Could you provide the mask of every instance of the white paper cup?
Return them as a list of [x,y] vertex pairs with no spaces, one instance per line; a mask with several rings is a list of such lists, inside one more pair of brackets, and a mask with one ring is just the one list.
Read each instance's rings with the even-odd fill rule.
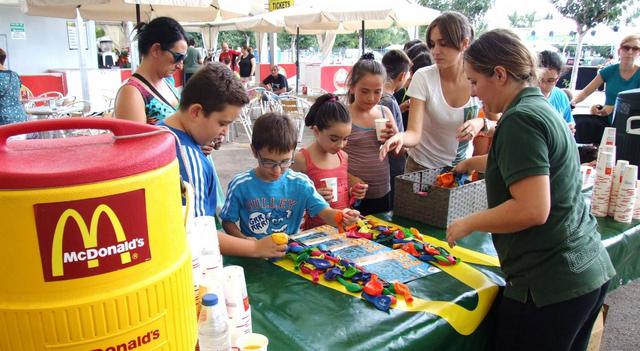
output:
[[331,177],[329,178],[324,178],[320,180],[324,182],[325,182],[325,186],[332,189],[332,197],[331,202],[335,202],[338,201],[338,184],[337,177]]
[[607,145],[615,146],[616,144],[616,128],[612,127],[606,127],[603,134],[601,141],[600,146]]
[[375,120],[375,124],[376,136],[378,141],[382,141],[382,130],[385,129],[387,121],[388,120],[384,118],[380,118]]
[[240,336],[237,340],[237,347],[242,351],[267,351],[269,341],[267,337],[261,334],[253,333]]

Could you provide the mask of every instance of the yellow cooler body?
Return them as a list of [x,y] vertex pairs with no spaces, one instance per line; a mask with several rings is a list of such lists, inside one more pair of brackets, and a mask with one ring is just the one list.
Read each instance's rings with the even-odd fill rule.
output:
[[[65,139],[7,141],[7,136],[42,130],[71,128],[59,120],[32,122],[0,128],[0,283],[0,351],[47,350],[93,351],[148,350],[193,350],[197,336],[191,263],[183,224],[178,167],[173,136],[154,127],[121,121],[76,119],[71,121],[86,128],[110,129],[116,137],[111,134]],[[127,135],[141,135],[128,139],[117,139]]]

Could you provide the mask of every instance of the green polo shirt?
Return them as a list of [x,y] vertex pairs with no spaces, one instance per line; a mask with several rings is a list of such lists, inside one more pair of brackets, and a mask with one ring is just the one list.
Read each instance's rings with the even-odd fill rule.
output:
[[607,252],[601,242],[596,222],[585,203],[581,189],[579,161],[576,145],[566,125],[537,88],[525,88],[517,96],[502,116],[497,126],[487,163],[486,184],[489,207],[493,208],[512,198],[509,191],[510,185],[524,178],[541,175],[548,175],[550,180],[551,210],[546,223],[513,233],[491,235],[507,281],[504,296],[525,303],[530,292],[536,307],[564,301],[583,295],[598,288],[614,276],[615,272]]

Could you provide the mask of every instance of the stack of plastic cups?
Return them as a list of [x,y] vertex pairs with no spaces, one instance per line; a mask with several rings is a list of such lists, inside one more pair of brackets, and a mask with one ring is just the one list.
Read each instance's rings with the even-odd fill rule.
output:
[[634,220],[640,220],[640,180],[637,180],[636,183],[636,200],[634,212],[633,217]]
[[[195,219],[196,226],[200,235],[202,244],[201,249],[202,279],[200,293],[201,296],[207,293],[214,293],[219,297],[220,301],[225,301],[224,288],[225,275],[223,268],[223,260],[220,251],[217,233],[216,222],[215,218],[210,216],[202,216]],[[223,309],[226,314],[226,309]]]
[[614,217],[616,212],[616,206],[618,195],[622,181],[624,173],[625,167],[629,165],[629,162],[625,160],[617,160],[617,162],[613,172],[611,194],[610,193],[609,207],[607,213],[608,216]]
[[638,172],[638,167],[635,165],[628,165],[624,168],[623,175],[623,180],[619,192],[614,220],[625,223],[631,223],[633,216],[635,207],[637,187],[636,185]]
[[224,271],[226,278],[224,286],[231,338],[232,347],[236,347],[236,340],[240,335],[252,333],[251,313],[244,275],[244,271],[242,266],[224,266]]
[[596,169],[596,179],[593,187],[591,209],[592,214],[597,217],[606,217],[608,209],[612,180],[612,176],[614,164],[614,155],[609,152],[599,152],[599,158]]

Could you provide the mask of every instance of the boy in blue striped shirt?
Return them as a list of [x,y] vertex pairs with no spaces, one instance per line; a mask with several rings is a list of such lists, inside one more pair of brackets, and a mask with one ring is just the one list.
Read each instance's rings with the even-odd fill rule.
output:
[[331,225],[339,225],[336,221],[341,219],[341,224],[348,225],[355,224],[359,216],[359,212],[348,208],[341,210],[332,209],[324,199],[316,190],[313,183],[305,174],[288,169],[293,162],[293,152],[297,144],[297,130],[292,121],[285,115],[277,113],[268,113],[259,117],[254,123],[251,144],[252,151],[258,162],[258,167],[235,176],[229,186],[226,201],[220,215],[223,227],[228,234],[245,239],[261,239],[277,232],[292,234],[298,232],[305,210],[313,217],[318,216]]
[[[181,177],[194,187],[194,200],[195,216],[215,216],[216,206],[216,175],[211,162],[202,151],[201,145],[209,145],[226,135],[229,126],[241,112],[242,107],[249,102],[245,89],[235,74],[222,64],[210,63],[192,76],[182,91],[180,109],[159,124],[168,128],[179,140],[181,145],[177,151]],[[251,242],[233,237],[224,233],[218,232],[221,254],[228,255],[258,257],[282,257],[287,245],[278,245],[270,238]]]

